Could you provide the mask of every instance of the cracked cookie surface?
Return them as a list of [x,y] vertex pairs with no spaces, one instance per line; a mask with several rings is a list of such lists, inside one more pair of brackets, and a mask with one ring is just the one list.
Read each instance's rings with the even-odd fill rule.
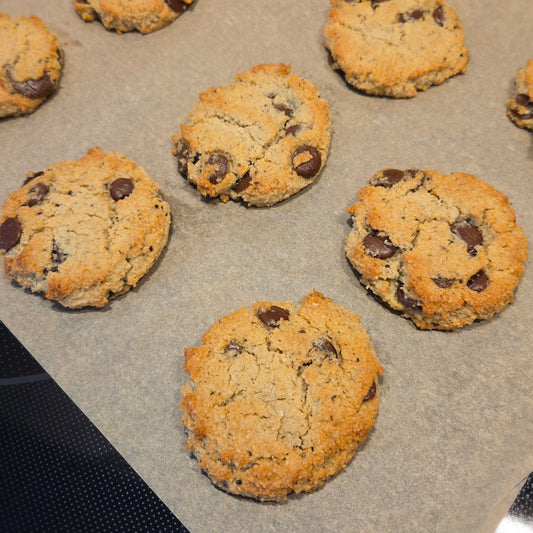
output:
[[260,302],[249,308],[243,308],[220,319],[204,334],[202,347],[185,349],[185,367],[191,381],[182,388],[182,421],[188,434],[187,445],[214,484],[227,492],[266,501],[283,501],[290,492],[312,492],[345,467],[354,455],[357,447],[373,426],[378,408],[377,381],[382,369],[358,316],[313,290],[298,306],[285,302]]
[[58,163],[42,171],[29,173],[22,187],[10,195],[3,207],[0,222],[0,252],[3,256],[6,276],[23,286],[69,308],[102,307],[111,299],[129,290],[151,268],[166,244],[170,225],[169,205],[162,199],[159,187],[139,165],[119,154],[95,148],[78,160]]
[[63,56],[60,44],[57,38],[38,17],[33,15],[26,17],[11,18],[6,14],[0,13],[0,118],[31,113],[49,97],[58,87],[62,68]]
[[166,26],[172,22],[186,10],[195,0],[71,0],[78,14],[84,21],[89,22],[99,19],[107,30],[115,30],[119,34],[136,30],[144,34],[150,33]]
[[522,128],[533,130],[533,59],[529,59],[525,67],[517,72],[515,79],[515,95],[508,102],[507,109],[508,115],[515,124]]
[[317,179],[327,159],[331,134],[331,124],[329,106],[312,83],[291,72],[291,66],[280,65],[257,65],[249,71],[237,75],[235,83],[225,87],[213,88],[203,93],[189,115],[189,120],[173,137],[173,153],[177,156],[179,172],[198,188],[203,196],[218,197],[223,201],[240,200],[255,206],[270,206],[295,194]]
[[353,228],[346,240],[345,250],[348,259],[361,276],[360,282],[392,308],[411,320],[421,329],[454,330],[479,319],[488,319],[512,302],[514,291],[524,270],[524,264],[527,258],[527,241],[520,226],[516,224],[514,211],[507,197],[488,184],[470,174],[458,173],[444,175],[432,170],[409,169],[404,171],[396,169],[385,169],[372,176],[369,185],[359,191],[359,201],[347,209],[352,216]]
[[323,32],[324,43],[329,52],[331,67],[343,72],[347,83],[368,94],[402,98],[412,97],[434,85],[440,84],[452,76],[466,71],[468,53],[464,45],[462,26],[456,12],[444,0],[331,0],[332,7]]

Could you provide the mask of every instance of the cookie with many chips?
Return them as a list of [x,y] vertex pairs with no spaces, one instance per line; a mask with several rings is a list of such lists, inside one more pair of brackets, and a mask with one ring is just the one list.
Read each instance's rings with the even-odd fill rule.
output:
[[69,308],[103,307],[108,301],[134,287],[143,275],[147,273],[159,256],[167,241],[170,224],[169,206],[163,199],[158,185],[134,162],[119,154],[95,148],[78,160],[58,163],[42,171],[29,173],[20,189],[12,193],[3,206],[0,221],[0,253],[3,257],[6,276],[23,286]]
[[55,92],[58,87],[63,63],[63,53],[58,39],[39,18],[33,15],[26,17],[11,18],[6,14],[0,13],[0,118],[31,113],[49,97]]
[[214,484],[227,492],[266,501],[283,501],[290,492],[312,492],[345,467],[354,455],[357,447],[373,426],[378,410],[377,381],[382,369],[358,316],[313,290],[298,306],[287,302],[258,302],[250,308],[242,308],[220,319],[204,334],[202,346],[185,350],[185,368],[191,379],[182,389],[182,421],[188,434],[187,445]]
[[400,98],[408,98],[459,73],[465,73],[469,54],[464,46],[464,36],[461,23],[457,14],[444,0],[331,0],[332,7],[323,32],[325,46],[329,51],[332,68],[342,71],[347,82],[365,93]]
[[212,88],[202,94],[189,115],[189,121],[173,136],[174,152],[177,158],[179,172],[197,187],[201,194],[207,197],[219,197],[222,201],[239,200],[253,206],[270,206],[295,194],[317,179],[327,159],[331,134],[331,122],[328,104],[319,94],[318,89],[310,82],[291,72],[291,66],[280,65],[259,65],[237,76],[236,82],[226,87]]
[[144,34],[150,33],[166,26],[172,22],[186,10],[190,7],[194,0],[72,0],[73,5],[81,18],[87,22],[91,22],[98,19],[102,22],[105,28],[122,33],[136,30]]
[[508,115],[515,124],[522,128],[533,130],[533,59],[529,59],[525,67],[517,72],[515,79],[515,94],[508,102],[507,109]]
[[346,240],[345,254],[359,274],[361,283],[392,308],[411,320],[421,329],[455,330],[478,319],[487,319],[505,308],[512,300],[527,258],[527,241],[520,226],[516,224],[514,211],[507,197],[488,184],[470,174],[458,173],[444,175],[432,170],[409,169],[404,171],[396,169],[385,169],[375,174],[368,185],[359,191],[359,201],[347,209],[352,216],[353,228]]

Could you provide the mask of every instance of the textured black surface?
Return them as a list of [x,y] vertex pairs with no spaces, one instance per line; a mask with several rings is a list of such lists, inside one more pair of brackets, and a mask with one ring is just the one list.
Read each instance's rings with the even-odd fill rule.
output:
[[138,531],[187,533],[186,529],[137,474],[0,321],[0,532],[134,532]]

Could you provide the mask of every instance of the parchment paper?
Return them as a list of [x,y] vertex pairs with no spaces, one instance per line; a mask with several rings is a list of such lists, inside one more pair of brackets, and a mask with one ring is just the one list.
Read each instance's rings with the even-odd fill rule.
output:
[[[531,330],[532,269],[529,262],[512,304],[498,316],[451,333],[423,331],[379,305],[359,284],[342,252],[349,227],[346,211],[370,176],[380,168],[432,168],[446,174],[457,170],[474,174],[509,195],[527,237],[533,237],[531,197],[533,170],[533,135],[515,126],[505,114],[515,74],[533,54],[531,0],[452,0],[463,22],[470,59],[467,72],[407,101],[365,96],[349,88],[328,65],[321,34],[329,8],[328,0],[202,0],[168,27],[149,35],[109,33],[100,23],[84,24],[67,0],[1,0],[0,10],[13,15],[38,14],[64,43],[65,67],[59,92],[32,115],[0,121],[0,202],[21,185],[26,173],[60,161],[80,158],[91,146],[121,152],[143,166],[162,187],[173,214],[172,236],[159,262],[137,287],[102,310],[68,311],[3,279],[0,283],[0,317],[191,532],[428,531],[492,531],[514,497],[513,487],[533,469]],[[183,370],[183,348],[200,344],[200,336],[219,317],[260,300],[299,301],[314,288],[357,313],[368,330],[385,371],[380,386],[380,410],[375,428],[348,467],[314,494],[292,497],[284,504],[262,504],[232,496],[214,488],[187,451],[178,408],[181,387],[187,379]],[[266,210],[203,200],[197,191],[178,175],[170,141],[203,89],[231,83],[237,73],[268,62],[283,62],[316,84],[331,106],[334,128],[330,155],[319,181],[298,196]]]

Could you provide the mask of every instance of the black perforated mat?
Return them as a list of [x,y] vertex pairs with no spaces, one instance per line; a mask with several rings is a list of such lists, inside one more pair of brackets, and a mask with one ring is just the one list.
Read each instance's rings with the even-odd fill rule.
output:
[[180,522],[10,332],[0,321],[0,532],[7,532],[134,532],[138,531],[187,533],[187,529]]

